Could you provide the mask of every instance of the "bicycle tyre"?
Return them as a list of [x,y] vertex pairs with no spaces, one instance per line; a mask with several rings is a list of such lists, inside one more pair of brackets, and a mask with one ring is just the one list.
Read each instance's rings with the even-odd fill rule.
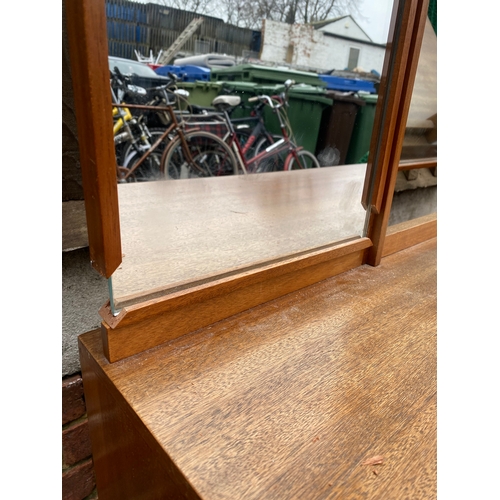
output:
[[[236,129],[235,132],[239,143],[242,148],[244,148],[251,135],[252,131],[251,129]],[[265,140],[269,146],[270,143],[265,136],[259,135],[253,143],[246,152],[245,157],[247,159],[249,159],[256,155],[256,151],[258,146],[261,141]]]
[[189,151],[193,160],[193,165],[185,158],[185,154],[180,137],[176,137],[165,150],[162,158],[161,169],[164,178],[171,179],[179,179],[203,177],[212,177],[230,175],[235,175],[238,171],[237,160],[228,145],[219,137],[209,132],[201,131],[192,131],[184,134]]
[[[249,161],[255,156],[264,148],[272,144],[265,134],[259,134],[244,154],[244,161],[245,163]],[[235,129],[236,139],[243,150],[246,146],[252,134],[252,129]],[[247,165],[246,164],[247,173],[255,173],[258,165],[257,162]],[[227,141],[228,145],[230,145],[232,141]],[[239,173],[244,173],[241,169]]]
[[[287,152],[282,152],[273,155],[267,158],[255,163],[253,170],[256,173],[265,173],[279,171],[283,171]],[[267,137],[262,137],[257,143],[255,150],[255,156],[256,156],[273,144]],[[281,140],[284,137],[276,135],[273,135],[274,142]]]
[[[162,153],[155,150],[151,153],[135,171],[127,178],[127,182],[142,182],[162,179],[161,166]],[[143,154],[134,150],[133,150],[125,160],[123,167],[127,170],[132,169],[137,162],[142,158]]]
[[[144,161],[127,179],[127,182],[140,182],[163,179],[163,175],[161,172],[161,162],[164,150],[168,145],[171,140],[167,137]],[[123,152],[122,166],[128,170],[132,169],[135,165],[149,149],[149,146],[139,146],[139,152],[129,140],[125,145]],[[164,135],[165,129],[150,129],[151,137],[151,146]]]
[[[120,157],[121,163],[123,166],[127,158],[133,151],[137,151],[131,141],[126,141],[121,144],[122,148],[122,152]],[[152,146],[165,132],[165,128],[152,128],[148,130],[150,131],[151,136],[150,142]],[[169,143],[171,139],[167,136],[163,142],[158,146],[157,151],[161,152],[160,156],[162,155],[165,148]],[[144,147],[144,151],[148,148]],[[117,157],[118,160],[118,154]]]
[[284,170],[288,171],[293,170],[301,170],[305,168],[320,168],[320,165],[317,159],[313,154],[306,150],[301,150],[296,152],[299,158],[299,163],[297,162],[295,157],[291,154],[289,154],[285,162]]

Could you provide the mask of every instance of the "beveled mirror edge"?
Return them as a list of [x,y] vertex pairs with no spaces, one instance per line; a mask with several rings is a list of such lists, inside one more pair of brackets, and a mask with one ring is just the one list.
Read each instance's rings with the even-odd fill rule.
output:
[[146,302],[125,308],[115,317],[111,312],[109,302],[101,308],[103,342],[107,359],[113,362],[174,339],[233,315],[362,265],[365,257],[365,252],[372,244],[368,238],[361,238],[308,254],[288,259],[276,264],[254,269],[249,272],[229,277]]

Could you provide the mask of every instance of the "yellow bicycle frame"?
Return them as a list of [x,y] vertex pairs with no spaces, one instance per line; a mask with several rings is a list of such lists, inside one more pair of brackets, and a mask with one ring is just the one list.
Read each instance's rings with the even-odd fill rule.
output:
[[[116,135],[123,126],[124,122],[124,120],[128,122],[131,118],[132,120],[132,115],[129,109],[130,108],[122,108],[125,114],[124,117],[120,117],[114,124],[113,129],[113,135]],[[117,116],[119,112],[119,111],[117,107],[113,107],[112,113],[113,117]]]

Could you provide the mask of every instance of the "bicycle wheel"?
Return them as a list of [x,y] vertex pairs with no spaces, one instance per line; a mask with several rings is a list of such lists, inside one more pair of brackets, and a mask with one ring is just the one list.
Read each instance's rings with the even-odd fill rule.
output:
[[[285,152],[278,153],[257,162],[253,166],[253,171],[257,173],[264,173],[269,172],[280,171],[284,170],[285,159],[287,155],[287,151],[283,151]],[[267,137],[262,137],[257,143],[255,150],[255,157],[262,152],[272,144]],[[273,136],[274,142],[284,139],[280,136]]]
[[295,157],[290,154],[287,158],[284,169],[287,171],[292,170],[296,170],[308,168],[320,168],[320,164],[316,158],[313,154],[306,150],[301,150],[296,152],[298,158],[298,162]]
[[[236,129],[235,131],[237,139],[240,144],[242,148],[245,148],[249,139],[251,135],[252,131],[251,129]],[[245,157],[247,159],[252,158],[255,154],[260,141],[267,139],[262,136],[258,136],[251,146],[246,150]],[[265,141],[270,145],[269,141]]]
[[200,131],[196,131],[183,134],[186,140],[187,146],[192,162],[186,157],[186,153],[179,136],[166,148],[162,160],[161,171],[166,179],[178,179],[232,175],[237,174],[237,162],[231,150],[225,142],[217,136],[208,132]]
[[[122,144],[122,152],[120,158],[117,154],[117,160],[121,161],[122,166],[127,158],[133,151],[137,151],[131,141],[127,141]],[[153,145],[164,133],[166,129],[158,128],[153,128],[148,130],[151,135],[150,144]],[[160,151],[160,157],[163,152],[165,148],[168,144],[172,138],[167,137],[158,147],[157,150]],[[140,149],[144,151],[148,150],[148,146],[143,145],[139,145]]]
[[[169,142],[168,136],[165,140],[160,143],[157,147],[135,171],[128,178],[128,182],[137,182],[155,180],[163,178],[161,171],[161,160],[165,149]],[[122,156],[122,166],[131,170],[134,166],[153,144],[164,134],[165,129],[150,129],[151,137],[150,141],[151,146],[139,145],[139,152],[130,141],[124,145]]]
[[[141,182],[161,179],[163,177],[161,173],[161,162],[162,154],[155,150],[143,161],[139,167],[135,169],[127,179],[128,182]],[[144,154],[133,150],[125,160],[123,167],[128,170],[131,170],[142,157]]]

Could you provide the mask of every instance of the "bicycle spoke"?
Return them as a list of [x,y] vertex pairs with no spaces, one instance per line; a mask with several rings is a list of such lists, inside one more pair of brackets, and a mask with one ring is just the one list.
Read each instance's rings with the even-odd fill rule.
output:
[[[179,137],[167,152],[164,162],[164,171],[168,172],[168,178],[179,178],[183,179],[187,178],[221,176],[234,174],[236,169],[236,161],[229,147],[218,137],[208,132],[192,132],[185,135],[187,150],[183,145]],[[177,177],[172,172],[178,173]]]

